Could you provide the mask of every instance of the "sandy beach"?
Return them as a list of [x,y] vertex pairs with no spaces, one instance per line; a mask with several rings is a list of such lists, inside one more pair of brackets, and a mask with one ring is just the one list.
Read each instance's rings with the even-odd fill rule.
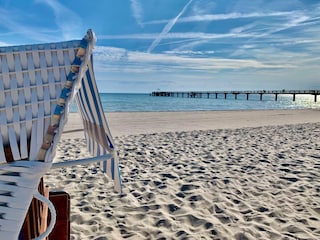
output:
[[[118,150],[123,181],[123,196],[113,193],[113,183],[100,170],[96,165],[81,166],[51,171],[44,179],[54,189],[65,189],[71,196],[71,239],[227,239],[245,240],[250,239],[306,239],[315,240],[320,239],[320,110],[269,110],[267,111],[225,111],[179,112],[106,113]],[[56,155],[56,160],[60,161],[88,156],[78,114],[71,114]]]

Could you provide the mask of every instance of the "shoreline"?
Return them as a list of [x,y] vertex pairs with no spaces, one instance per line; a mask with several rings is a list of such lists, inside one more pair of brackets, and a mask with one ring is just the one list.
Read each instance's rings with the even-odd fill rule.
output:
[[[157,133],[162,132],[170,132],[200,130],[225,129],[231,129],[247,127],[272,126],[292,124],[311,123],[320,122],[320,109],[286,109],[284,110],[224,110],[204,111],[170,112],[107,112],[105,113],[111,132],[113,136],[120,136]],[[71,113],[61,138],[79,138],[83,136],[82,131],[83,127],[79,113]]]

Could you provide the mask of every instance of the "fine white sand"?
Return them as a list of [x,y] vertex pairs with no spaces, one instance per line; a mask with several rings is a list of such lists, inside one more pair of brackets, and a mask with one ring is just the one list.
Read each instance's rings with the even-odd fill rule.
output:
[[[116,141],[120,160],[124,195],[120,196],[113,192],[113,183],[95,165],[81,166],[51,171],[44,179],[54,188],[66,190],[71,196],[71,239],[242,239],[320,239],[320,110],[276,110],[274,111],[231,111],[164,113],[107,113],[110,127]],[[87,156],[86,146],[81,133],[77,130],[81,128],[80,119],[73,113],[58,148],[57,161],[84,157]]]
[[[247,127],[272,126],[288,124],[309,123],[320,122],[320,110],[248,110],[246,111],[206,111],[184,112],[114,112],[106,113],[107,119],[113,136],[133,135],[166,132],[174,132],[200,130],[227,129],[231,129]],[[72,113],[65,128],[66,132],[63,136],[65,138],[71,138],[84,137],[82,132],[83,126],[77,113]]]

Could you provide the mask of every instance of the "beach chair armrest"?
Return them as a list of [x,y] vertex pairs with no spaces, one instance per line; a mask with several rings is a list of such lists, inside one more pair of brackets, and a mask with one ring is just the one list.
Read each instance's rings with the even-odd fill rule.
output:
[[112,154],[106,154],[106,155],[94,157],[93,158],[89,158],[74,160],[62,162],[59,162],[53,163],[51,168],[54,169],[59,168],[68,167],[76,165],[86,164],[99,162],[104,161],[105,161],[114,157],[114,155]]

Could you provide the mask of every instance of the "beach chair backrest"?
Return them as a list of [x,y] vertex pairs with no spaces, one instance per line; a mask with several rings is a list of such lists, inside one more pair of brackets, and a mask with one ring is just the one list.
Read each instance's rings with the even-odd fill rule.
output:
[[76,97],[85,128],[85,134],[90,152],[96,156],[103,156],[107,152],[111,153],[112,159],[102,166],[109,166],[105,170],[115,181],[115,190],[121,193],[121,182],[118,163],[115,153],[114,144],[103,111],[93,73],[92,58],[92,51],[96,40],[93,32],[89,29],[86,35],[82,40],[20,46],[0,47],[0,236],[6,236],[10,239],[16,239],[17,233],[21,227],[27,210],[33,195],[38,195],[37,190],[40,179],[52,166],[52,162],[55,155],[55,150],[67,121],[67,117],[72,100]]
[[[13,160],[17,161],[23,159],[36,160],[48,128],[50,126],[52,117],[65,84],[71,66],[76,56],[76,52],[80,45],[80,41],[69,41],[60,43],[29,45],[22,46],[4,47],[0,47],[0,128],[1,132],[0,143],[0,163]],[[5,150],[1,148],[11,149],[12,159],[6,159],[10,158],[10,154],[4,155]],[[62,118],[59,129],[54,133],[58,133],[64,123]]]

